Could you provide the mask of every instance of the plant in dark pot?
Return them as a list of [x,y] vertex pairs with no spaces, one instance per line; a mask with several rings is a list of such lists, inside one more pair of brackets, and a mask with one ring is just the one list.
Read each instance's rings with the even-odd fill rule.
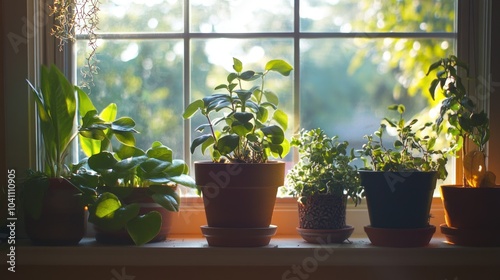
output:
[[91,170],[79,166],[74,177],[81,187],[95,189],[99,195],[90,198],[87,202],[89,206],[89,221],[94,224],[96,231],[96,240],[103,243],[120,244],[133,244],[140,245],[150,242],[164,241],[170,231],[171,213],[179,211],[180,198],[176,191],[178,185],[194,188],[196,187],[194,180],[188,175],[189,171],[185,161],[178,159],[174,159],[172,150],[156,140],[149,149],[145,151],[134,146],[121,145],[115,152],[103,151],[89,157],[86,163]]
[[39,89],[28,81],[36,104],[37,117],[42,143],[40,154],[44,163],[40,171],[29,170],[28,175],[22,189],[23,208],[25,213],[25,223],[27,236],[36,244],[55,245],[70,245],[77,244],[85,234],[84,206],[81,202],[81,191],[68,181],[71,174],[66,163],[69,148],[72,142],[80,134],[75,124],[77,113],[77,96],[86,96],[86,93],[69,82],[64,75],[54,64],[53,65],[49,67],[42,66]]
[[[241,60],[233,58],[233,71],[227,77],[227,84],[218,85],[215,90],[225,90],[194,101],[188,105],[183,115],[186,120],[199,112],[207,122],[195,129],[199,132],[208,131],[192,141],[191,152],[200,147],[203,153],[209,148],[213,161],[195,162],[195,180],[202,193],[208,225],[201,228],[209,244],[213,246],[266,246],[277,229],[270,224],[278,187],[284,185],[285,169],[285,162],[269,161],[269,156],[282,157],[288,153],[290,146],[285,137],[288,121],[286,113],[278,108],[278,96],[265,87],[268,75],[275,72],[287,77],[294,68],[283,60],[270,60],[265,66],[263,72],[244,70]],[[252,85],[256,81],[258,85]]]
[[355,157],[353,151],[348,150],[348,142],[339,140],[337,136],[329,137],[320,128],[311,130],[301,130],[299,136],[292,139],[291,145],[297,147],[299,152],[299,160],[287,174],[285,190],[292,195],[298,197],[299,226],[296,231],[307,241],[313,243],[341,243],[351,235],[354,229],[352,226],[346,225],[346,203],[349,196],[356,206],[361,200],[361,188],[358,173],[355,167],[350,164]]
[[439,133],[444,130],[455,145],[455,151],[460,151],[463,165],[463,182],[459,185],[441,185],[441,195],[445,213],[446,224],[440,226],[442,232],[450,243],[469,246],[500,246],[500,187],[495,183],[496,175],[487,169],[486,160],[486,149],[489,138],[489,120],[485,111],[479,111],[471,96],[467,91],[459,74],[461,70],[468,76],[468,66],[454,55],[436,61],[430,66],[427,75],[435,70],[436,76],[429,89],[432,98],[442,98],[439,118],[435,124]]
[[[443,179],[447,177],[446,166],[448,152],[442,150],[434,149],[436,141],[436,136],[433,132],[433,123],[420,124],[416,118],[408,122],[404,120],[403,115],[405,111],[404,105],[393,105],[388,108],[399,115],[397,119],[384,118],[379,129],[372,135],[365,136],[367,141],[359,152],[367,170],[359,170],[360,178],[368,208],[370,224],[364,228],[373,245],[396,247],[417,247],[427,245],[435,231],[435,227],[429,224],[431,203],[437,179]],[[387,137],[388,131],[392,131],[396,138],[388,143],[382,140]]]

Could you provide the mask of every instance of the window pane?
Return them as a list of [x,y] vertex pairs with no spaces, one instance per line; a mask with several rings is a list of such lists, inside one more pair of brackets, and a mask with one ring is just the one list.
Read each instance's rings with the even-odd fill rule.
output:
[[341,32],[345,33],[352,32],[455,32],[455,14],[456,0],[383,0],[330,0],[326,1],[314,0],[304,0],[300,2],[301,31],[306,32]]
[[[99,112],[110,103],[116,103],[118,108],[118,116],[130,116],[136,121],[136,129],[141,133],[136,135],[137,146],[143,149],[149,148],[154,140],[160,141],[174,150],[174,156],[183,157],[183,121],[182,117],[183,107],[183,49],[181,40],[157,40],[153,41],[145,40],[140,41],[132,40],[105,40],[100,43],[98,59],[99,73],[94,76],[95,85],[90,88],[90,96]],[[83,69],[85,60],[83,52],[78,51],[78,74]],[[78,42],[78,49],[85,48],[85,41]]]
[[[278,58],[283,59],[293,65],[293,39],[247,39],[243,40],[235,39],[213,39],[211,40],[192,40],[191,60],[192,79],[191,82],[191,98],[194,100],[202,98],[213,93],[213,89],[220,84],[225,83],[229,71],[234,71],[232,68],[234,56],[242,61],[244,69],[248,70],[263,71],[264,64],[269,60]],[[287,77],[283,77],[276,73],[271,73],[267,76],[266,83],[266,89],[271,90],[278,95],[280,103],[280,109],[284,110],[289,116],[289,126],[288,135],[291,135],[291,129],[293,125],[293,74]],[[192,118],[192,140],[200,135],[193,129],[206,122],[206,120],[198,115]],[[210,159],[210,155],[202,155],[199,148],[193,156],[193,160],[205,160]]]
[[[454,52],[453,41],[441,40],[430,40],[387,39],[318,39],[301,41],[301,96],[300,100],[301,120],[301,126],[310,129],[320,127],[332,135],[336,134],[347,140],[356,147],[360,149],[364,134],[370,134],[377,129],[381,119],[386,115],[388,106],[397,103],[405,104],[407,108],[406,119],[411,118],[415,115],[420,114],[433,103],[427,90],[431,79],[424,79],[428,66],[438,57],[443,57]],[[411,52],[418,45],[419,51]]]
[[293,1],[287,0],[254,0],[250,1],[246,0],[191,0],[191,32],[212,33],[223,33],[268,32],[293,31]]
[[183,0],[122,0],[118,1],[106,0],[100,0],[99,24],[99,28],[98,32],[108,33],[113,32],[183,32]]

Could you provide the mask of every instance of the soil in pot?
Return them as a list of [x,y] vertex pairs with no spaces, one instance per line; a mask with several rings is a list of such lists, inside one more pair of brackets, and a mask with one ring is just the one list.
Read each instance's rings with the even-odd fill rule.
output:
[[25,225],[26,233],[33,243],[37,245],[47,245],[51,246],[68,245],[74,245],[78,244],[85,234],[86,229],[85,210],[78,195],[79,191],[66,179],[49,178],[49,186],[43,198],[41,214],[38,220],[33,218],[29,215],[25,215]]
[[366,199],[370,221],[370,226],[374,228],[392,228],[407,229],[428,228],[429,224],[429,216],[432,199],[437,179],[437,172],[386,172],[360,171],[361,184],[365,190]]
[[[155,202],[148,193],[149,189],[147,188],[104,187],[100,189],[104,191],[113,193],[119,197],[124,204],[138,203],[140,207],[139,215],[143,215],[155,210],[160,213],[162,217],[162,223],[160,231],[149,243],[165,241],[170,231],[173,214],[172,212],[167,210]],[[107,231],[102,229],[95,225],[94,225],[96,241],[107,244],[135,244],[125,228],[115,231]]]

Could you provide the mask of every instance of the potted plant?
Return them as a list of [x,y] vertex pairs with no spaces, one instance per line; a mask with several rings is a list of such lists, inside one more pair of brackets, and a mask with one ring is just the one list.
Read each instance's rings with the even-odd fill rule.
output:
[[[370,225],[364,228],[373,245],[396,247],[415,247],[427,245],[435,231],[435,227],[429,224],[429,215],[434,189],[438,178],[442,179],[446,178],[447,174],[445,166],[448,152],[442,150],[434,149],[437,136],[432,134],[432,123],[419,124],[418,120],[414,119],[408,122],[404,120],[403,115],[405,111],[404,105],[392,105],[389,110],[398,112],[400,118],[394,119],[384,118],[379,129],[372,135],[365,136],[367,142],[359,152],[365,163],[365,170],[359,170],[360,177],[367,203],[370,221]],[[394,131],[396,138],[391,144],[383,141],[387,129]]]
[[156,140],[149,149],[145,151],[137,147],[124,145],[114,152],[103,151],[89,157],[86,162],[91,170],[83,169],[79,167],[74,177],[81,187],[96,189],[98,195],[93,197],[87,202],[89,206],[89,221],[94,224],[96,231],[96,240],[103,243],[124,244],[134,243],[140,245],[150,242],[164,241],[170,229],[171,213],[179,211],[180,198],[176,192],[177,185],[179,184],[189,187],[196,187],[194,180],[188,175],[189,171],[184,161],[173,158],[172,150]]
[[297,229],[299,233],[306,241],[314,243],[341,243],[351,235],[354,229],[352,226],[346,225],[346,204],[349,196],[356,205],[361,201],[361,190],[358,173],[355,167],[350,164],[355,157],[353,153],[348,151],[348,142],[339,140],[337,136],[329,137],[320,128],[311,130],[301,130],[298,136],[292,139],[291,145],[297,147],[299,152],[299,160],[289,172],[286,177],[286,189],[289,194],[298,197],[299,226]]
[[70,173],[66,163],[66,159],[69,147],[78,132],[74,123],[77,111],[77,103],[76,90],[82,96],[86,94],[77,87],[71,84],[57,67],[53,65],[51,67],[41,66],[40,88],[36,87],[28,81],[36,103],[37,115],[43,146],[41,153],[43,160],[43,169],[39,171],[28,170],[28,175],[23,188],[22,195],[25,214],[25,223],[27,236],[36,244],[57,245],[66,245],[77,244],[85,234],[84,206],[81,202],[79,197],[80,191],[67,180]]
[[[192,153],[200,146],[203,153],[209,148],[213,161],[195,162],[195,180],[201,191],[205,207],[208,226],[202,226],[202,231],[211,246],[266,246],[277,227],[270,224],[278,187],[283,186],[285,174],[285,163],[276,161],[268,161],[269,157],[283,157],[289,152],[289,143],[285,137],[288,121],[286,113],[278,108],[278,96],[265,87],[266,78],[273,71],[287,77],[293,69],[291,65],[282,60],[270,60],[265,66],[263,72],[244,70],[242,62],[233,57],[233,71],[227,77],[227,83],[215,87],[216,90],[225,90],[225,93],[216,93],[195,101],[188,105],[183,115],[184,119],[189,119],[198,111],[208,122],[195,129],[199,132],[209,131],[193,140],[190,148]],[[258,85],[252,86],[252,81],[257,81]]]
[[464,71],[468,76],[468,66],[455,56],[452,55],[437,61],[430,66],[427,75],[436,70],[436,77],[431,83],[429,90],[433,100],[439,92],[444,95],[441,105],[440,114],[436,124],[438,132],[444,129],[456,145],[455,151],[461,150],[463,162],[463,181],[461,185],[441,185],[441,195],[445,213],[446,224],[441,225],[441,230],[449,242],[460,245],[477,246],[500,246],[500,207],[498,203],[500,199],[500,188],[495,183],[495,174],[487,170],[486,160],[486,145],[489,139],[489,120],[485,111],[478,111],[474,102],[462,82],[459,71]]
[[[85,197],[94,195],[93,190],[83,189],[73,183],[71,168],[66,163],[66,159],[70,145],[77,136],[81,136],[81,140],[90,137],[102,141],[109,140],[113,134],[122,143],[126,144],[135,143],[133,135],[136,131],[133,128],[135,124],[132,119],[125,117],[110,122],[106,122],[99,118],[88,95],[78,87],[71,84],[56,66],[49,67],[42,66],[41,71],[40,88],[36,87],[28,81],[36,103],[37,111],[37,116],[43,143],[43,171],[37,171],[29,170],[27,178],[24,184],[23,195],[27,235],[37,244],[51,244],[56,245],[77,244],[84,235],[86,226],[84,216]],[[77,128],[75,121],[78,115],[83,115],[82,120]]]

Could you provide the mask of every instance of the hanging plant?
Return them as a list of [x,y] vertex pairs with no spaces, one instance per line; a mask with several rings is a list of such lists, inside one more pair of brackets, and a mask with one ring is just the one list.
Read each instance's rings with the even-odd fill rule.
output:
[[50,15],[54,17],[54,24],[51,30],[51,35],[55,36],[59,41],[59,50],[61,50],[66,43],[75,41],[77,32],[80,34],[87,34],[90,50],[86,57],[86,64],[81,71],[83,78],[82,82],[80,86],[89,88],[90,85],[93,84],[93,75],[98,73],[96,54],[97,46],[97,36],[95,32],[98,28],[99,19],[98,15],[100,0],[54,0],[53,4],[49,5]]

